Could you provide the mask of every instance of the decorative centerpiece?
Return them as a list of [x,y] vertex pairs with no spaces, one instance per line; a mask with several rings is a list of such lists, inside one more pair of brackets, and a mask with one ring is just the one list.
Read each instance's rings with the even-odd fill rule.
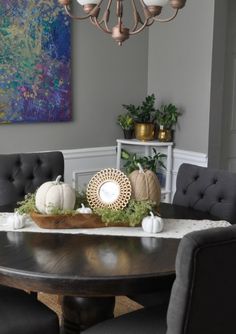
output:
[[98,228],[108,226],[141,226],[142,219],[151,211],[155,209],[156,203],[150,200],[145,200],[139,201],[131,198],[131,184],[129,178],[119,170],[115,169],[104,169],[97,173],[88,184],[87,191],[77,192],[68,184],[60,181],[61,177],[59,175],[55,181],[47,182],[41,185],[34,194],[28,194],[23,202],[19,202],[19,206],[16,211],[18,215],[29,215],[36,224],[41,228],[54,229],[77,228]]

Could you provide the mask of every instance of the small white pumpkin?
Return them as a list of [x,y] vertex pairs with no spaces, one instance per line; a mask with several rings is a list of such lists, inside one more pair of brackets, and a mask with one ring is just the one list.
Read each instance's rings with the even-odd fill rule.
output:
[[82,208],[78,208],[76,211],[82,214],[91,214],[92,212],[91,208],[87,207],[86,208],[82,202],[81,207]]
[[150,233],[157,233],[162,231],[164,226],[162,217],[157,216],[153,216],[155,215],[151,212],[150,211],[150,216],[145,217],[142,221],[142,227],[145,232]]
[[76,198],[75,191],[70,185],[62,182],[60,182],[61,176],[58,176],[55,181],[46,182],[41,185],[36,192],[35,200],[35,204],[37,209],[40,213],[46,214],[50,214],[52,208],[57,208],[63,210],[70,210],[74,209],[75,202]]
[[9,216],[7,220],[7,222],[11,228],[15,230],[18,229],[24,228],[27,217],[27,215],[25,214],[22,215],[17,212],[15,212],[15,213]]

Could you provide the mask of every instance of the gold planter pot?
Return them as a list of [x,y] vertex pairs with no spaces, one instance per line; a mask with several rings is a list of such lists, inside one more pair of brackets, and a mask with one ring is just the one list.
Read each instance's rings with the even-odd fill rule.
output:
[[154,140],[155,136],[155,127],[153,123],[135,123],[135,138],[139,140],[144,141]]
[[172,140],[172,130],[164,129],[159,129],[158,134],[158,140],[162,142],[171,142]]

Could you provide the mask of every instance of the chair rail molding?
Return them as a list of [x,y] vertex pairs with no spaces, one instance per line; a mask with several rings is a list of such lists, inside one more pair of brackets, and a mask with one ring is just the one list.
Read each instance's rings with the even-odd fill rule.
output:
[[[80,188],[84,188],[93,175],[102,169],[107,168],[116,168],[116,146],[110,146],[106,147],[83,148],[68,150],[61,150],[64,156],[65,164],[65,182],[69,183],[76,189]],[[176,178],[179,167],[182,163],[188,163],[197,165],[202,166],[207,166],[208,162],[208,158],[207,154],[191,151],[187,151],[179,149],[174,148],[173,151],[172,180],[172,195],[175,191]],[[129,151],[133,151],[137,152],[136,146],[135,149],[130,147]],[[143,153],[141,149],[139,153]]]

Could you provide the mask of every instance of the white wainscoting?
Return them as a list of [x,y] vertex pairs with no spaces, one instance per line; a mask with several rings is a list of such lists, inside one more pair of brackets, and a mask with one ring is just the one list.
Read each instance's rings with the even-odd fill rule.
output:
[[179,168],[182,163],[187,163],[205,167],[208,165],[208,158],[207,154],[203,153],[182,150],[178,149],[174,149],[173,152],[173,160],[172,179],[172,197],[175,192],[176,188],[176,179],[178,171]]
[[[84,188],[88,182],[95,173],[101,169],[106,168],[115,168],[116,164],[116,146],[111,146],[109,147],[101,147],[81,149],[65,150],[61,150],[64,156],[65,162],[65,181],[70,184],[76,189],[80,188]],[[176,177],[178,170],[179,166],[183,163],[189,163],[201,166],[207,166],[208,160],[207,155],[203,153],[194,152],[190,151],[186,151],[178,149],[173,149],[173,160],[172,183],[172,195],[175,191]]]
[[94,174],[101,169],[106,168],[113,168],[116,164],[116,147],[112,146],[113,147],[101,147],[81,149],[65,150],[61,150],[64,156],[65,162],[65,181],[70,184],[76,189],[81,188],[85,188],[85,186]]

